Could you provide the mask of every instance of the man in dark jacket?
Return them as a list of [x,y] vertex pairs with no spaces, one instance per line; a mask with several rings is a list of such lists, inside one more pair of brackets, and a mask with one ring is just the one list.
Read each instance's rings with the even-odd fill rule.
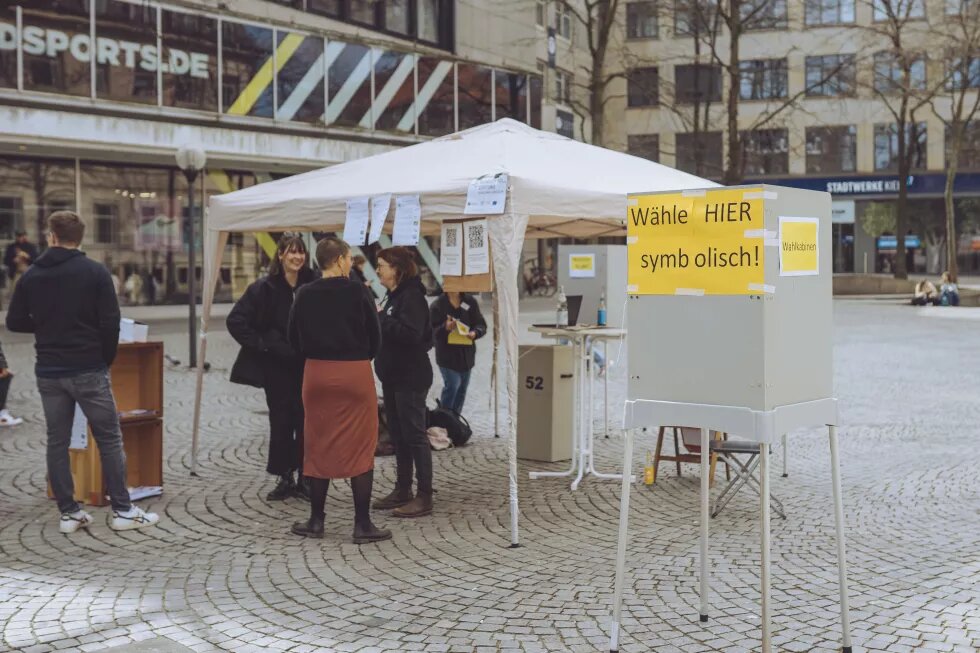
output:
[[37,360],[35,370],[47,426],[47,461],[48,477],[61,513],[60,532],[72,533],[91,524],[93,518],[80,508],[74,497],[74,485],[69,462],[69,448],[73,421],[77,403],[87,419],[99,451],[113,512],[110,527],[115,530],[139,529],[157,523],[158,516],[131,505],[126,482],[126,464],[118,415],[110,382],[109,369],[117,353],[120,313],[111,277],[105,267],[89,259],[79,249],[86,228],[78,215],[69,211],[57,211],[48,218],[48,249],[23,276],[15,289],[6,319],[6,326],[10,331],[35,334]]

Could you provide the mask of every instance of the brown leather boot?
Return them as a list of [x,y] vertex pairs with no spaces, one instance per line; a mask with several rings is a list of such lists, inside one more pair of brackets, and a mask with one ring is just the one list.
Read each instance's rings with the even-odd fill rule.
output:
[[406,505],[413,500],[411,489],[402,489],[396,485],[395,489],[391,493],[385,497],[377,500],[372,504],[373,509],[378,510],[387,510]]
[[403,518],[413,518],[425,516],[431,514],[433,509],[433,501],[431,493],[418,493],[412,501],[394,510],[391,516]]

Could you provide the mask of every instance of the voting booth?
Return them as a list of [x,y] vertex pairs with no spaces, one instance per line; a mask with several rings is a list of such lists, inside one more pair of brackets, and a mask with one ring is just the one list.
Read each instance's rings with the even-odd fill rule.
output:
[[[642,427],[685,426],[701,429],[701,464],[700,621],[709,621],[710,571],[708,564],[709,431],[721,431],[732,439],[758,444],[760,461],[760,554],[762,652],[771,652],[771,620],[769,576],[769,445],[796,428],[826,426],[829,431],[838,550],[843,649],[850,650],[845,556],[836,431],[837,408],[833,393],[831,199],[830,194],[764,185],[662,193],[638,193],[627,196],[628,287],[627,330],[629,378],[625,416],[626,442],[623,471],[631,466],[633,431]],[[618,651],[630,486],[623,482],[611,649]]]
[[517,443],[517,453],[519,459],[549,462],[569,460],[573,453],[574,386],[573,373],[576,363],[573,347],[565,345],[522,345],[519,349],[519,373]]

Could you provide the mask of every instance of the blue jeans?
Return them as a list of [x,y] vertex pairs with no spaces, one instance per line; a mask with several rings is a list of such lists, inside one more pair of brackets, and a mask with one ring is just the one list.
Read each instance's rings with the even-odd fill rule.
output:
[[440,402],[441,406],[448,408],[461,415],[463,406],[465,402],[466,394],[470,378],[471,371],[460,372],[443,367],[439,367],[445,384],[441,396]]

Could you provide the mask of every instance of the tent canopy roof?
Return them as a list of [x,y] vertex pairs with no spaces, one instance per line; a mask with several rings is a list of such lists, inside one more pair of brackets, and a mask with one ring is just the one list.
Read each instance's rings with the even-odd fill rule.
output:
[[510,119],[501,120],[416,145],[274,181],[211,198],[207,228],[213,231],[341,231],[345,222],[347,199],[385,194],[420,194],[424,234],[437,232],[442,219],[460,219],[471,180],[487,174],[508,173],[511,187],[509,210],[529,217],[528,237],[590,237],[623,233],[627,193],[678,190],[716,186],[713,182],[640,158],[537,130]]

